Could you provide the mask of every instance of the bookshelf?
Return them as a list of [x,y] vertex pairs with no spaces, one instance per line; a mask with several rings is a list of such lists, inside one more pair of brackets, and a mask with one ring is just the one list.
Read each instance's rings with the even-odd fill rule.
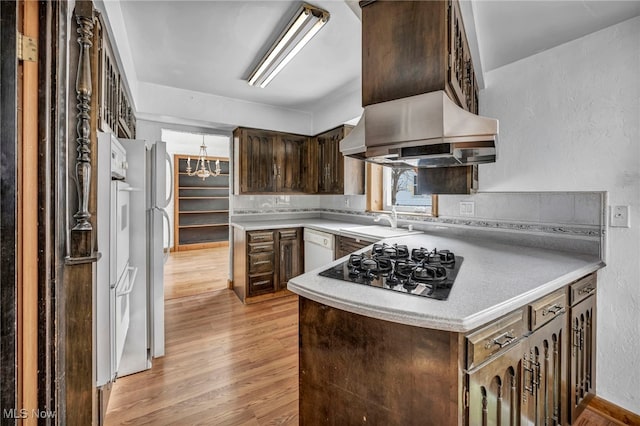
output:
[[[228,245],[229,237],[229,159],[222,157],[207,157],[212,163],[213,170],[215,160],[219,160],[222,172],[219,176],[213,176],[203,179],[196,176],[189,176],[186,172],[186,159],[190,156],[177,154],[174,157],[175,188],[174,193],[174,227],[175,249],[177,251]],[[190,155],[192,167],[195,167],[195,157]]]

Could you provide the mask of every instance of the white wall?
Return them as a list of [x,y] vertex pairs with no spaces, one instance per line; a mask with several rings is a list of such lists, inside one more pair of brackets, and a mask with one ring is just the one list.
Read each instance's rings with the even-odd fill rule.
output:
[[500,119],[500,131],[497,163],[479,166],[480,190],[488,191],[608,191],[610,205],[631,205],[631,228],[609,228],[607,267],[599,272],[597,344],[597,395],[636,413],[640,413],[640,179],[640,80],[637,73],[640,68],[640,18],[636,18],[493,71],[486,75],[486,88],[480,95],[480,114]]

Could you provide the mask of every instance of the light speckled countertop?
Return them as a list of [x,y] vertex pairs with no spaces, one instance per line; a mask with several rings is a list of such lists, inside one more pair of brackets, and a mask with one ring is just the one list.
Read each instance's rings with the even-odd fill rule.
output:
[[385,320],[416,326],[464,333],[472,330],[533,301],[604,266],[600,259],[593,256],[497,243],[487,239],[465,239],[437,237],[426,234],[386,239],[385,242],[406,244],[410,247],[443,248],[451,250],[464,259],[448,299],[443,301],[399,293],[369,286],[318,276],[319,272],[344,261],[340,260],[292,279],[288,282],[288,289],[302,296],[323,304],[354,313]]
[[[434,236],[425,233],[385,239],[383,242],[407,244],[410,248],[419,247],[448,249],[465,258],[448,298],[443,301],[399,293],[369,286],[319,276],[318,273],[342,262],[344,258],[289,280],[287,288],[294,293],[323,304],[354,313],[409,325],[465,333],[487,323],[603,267],[604,263],[596,256],[500,243],[488,238],[469,238]],[[363,225],[322,219],[292,219],[238,222],[232,225],[244,230],[274,229],[285,227],[307,227],[337,233],[345,233],[340,230]]]
[[248,220],[244,221],[238,220],[231,222],[231,225],[239,229],[247,231],[296,227],[305,227],[333,233],[340,233],[340,230],[344,228],[359,227],[364,225],[358,223],[337,221],[333,220],[318,218],[296,218],[294,219],[272,220]]
[[[391,232],[391,228],[384,226],[380,226],[364,225],[360,223],[349,222],[318,218],[298,218],[294,219],[272,220],[240,221],[238,220],[231,222],[231,225],[241,230],[250,231],[269,229],[289,228],[300,227],[309,228],[339,235],[343,235],[355,238],[360,238],[365,241],[375,242],[381,240],[383,237],[374,234],[364,235],[360,232],[355,232],[364,227],[371,228],[379,228],[384,231],[380,234],[385,235]],[[397,228],[398,232],[403,233],[410,233],[407,229],[401,228]],[[422,233],[419,231],[412,231],[413,234],[417,234]]]

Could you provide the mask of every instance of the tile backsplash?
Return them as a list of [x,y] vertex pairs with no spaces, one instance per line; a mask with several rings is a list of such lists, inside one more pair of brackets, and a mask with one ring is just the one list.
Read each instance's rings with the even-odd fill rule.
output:
[[[479,236],[491,233],[493,237],[512,242],[599,255],[606,260],[605,216],[607,200],[606,192],[488,192],[469,195],[439,195],[438,200],[438,217],[398,214],[398,227],[412,225],[415,229],[433,233],[444,232],[460,235]],[[297,217],[320,217],[366,224],[374,224],[374,213],[365,211],[367,198],[363,195],[234,195],[232,199],[232,220],[290,219]]]
[[[439,195],[439,218],[463,218],[473,220],[484,220],[534,223],[603,226],[604,192],[524,192],[518,193],[512,192],[496,193],[489,192],[470,195]],[[469,203],[473,203],[472,209],[474,213],[469,213]]]
[[366,204],[366,199],[364,195],[234,195],[232,198],[231,214],[239,214],[250,211],[258,213],[263,212],[273,213],[282,212],[287,212],[299,210],[330,209],[336,209],[357,212],[364,212]]

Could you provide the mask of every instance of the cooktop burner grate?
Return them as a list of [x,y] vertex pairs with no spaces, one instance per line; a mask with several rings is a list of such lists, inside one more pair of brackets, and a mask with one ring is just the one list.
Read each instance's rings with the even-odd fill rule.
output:
[[374,244],[371,250],[361,254],[351,254],[347,261],[321,272],[321,276],[419,296],[443,300],[447,299],[462,263],[463,258],[448,250],[442,250],[419,248],[410,249],[405,245]]

